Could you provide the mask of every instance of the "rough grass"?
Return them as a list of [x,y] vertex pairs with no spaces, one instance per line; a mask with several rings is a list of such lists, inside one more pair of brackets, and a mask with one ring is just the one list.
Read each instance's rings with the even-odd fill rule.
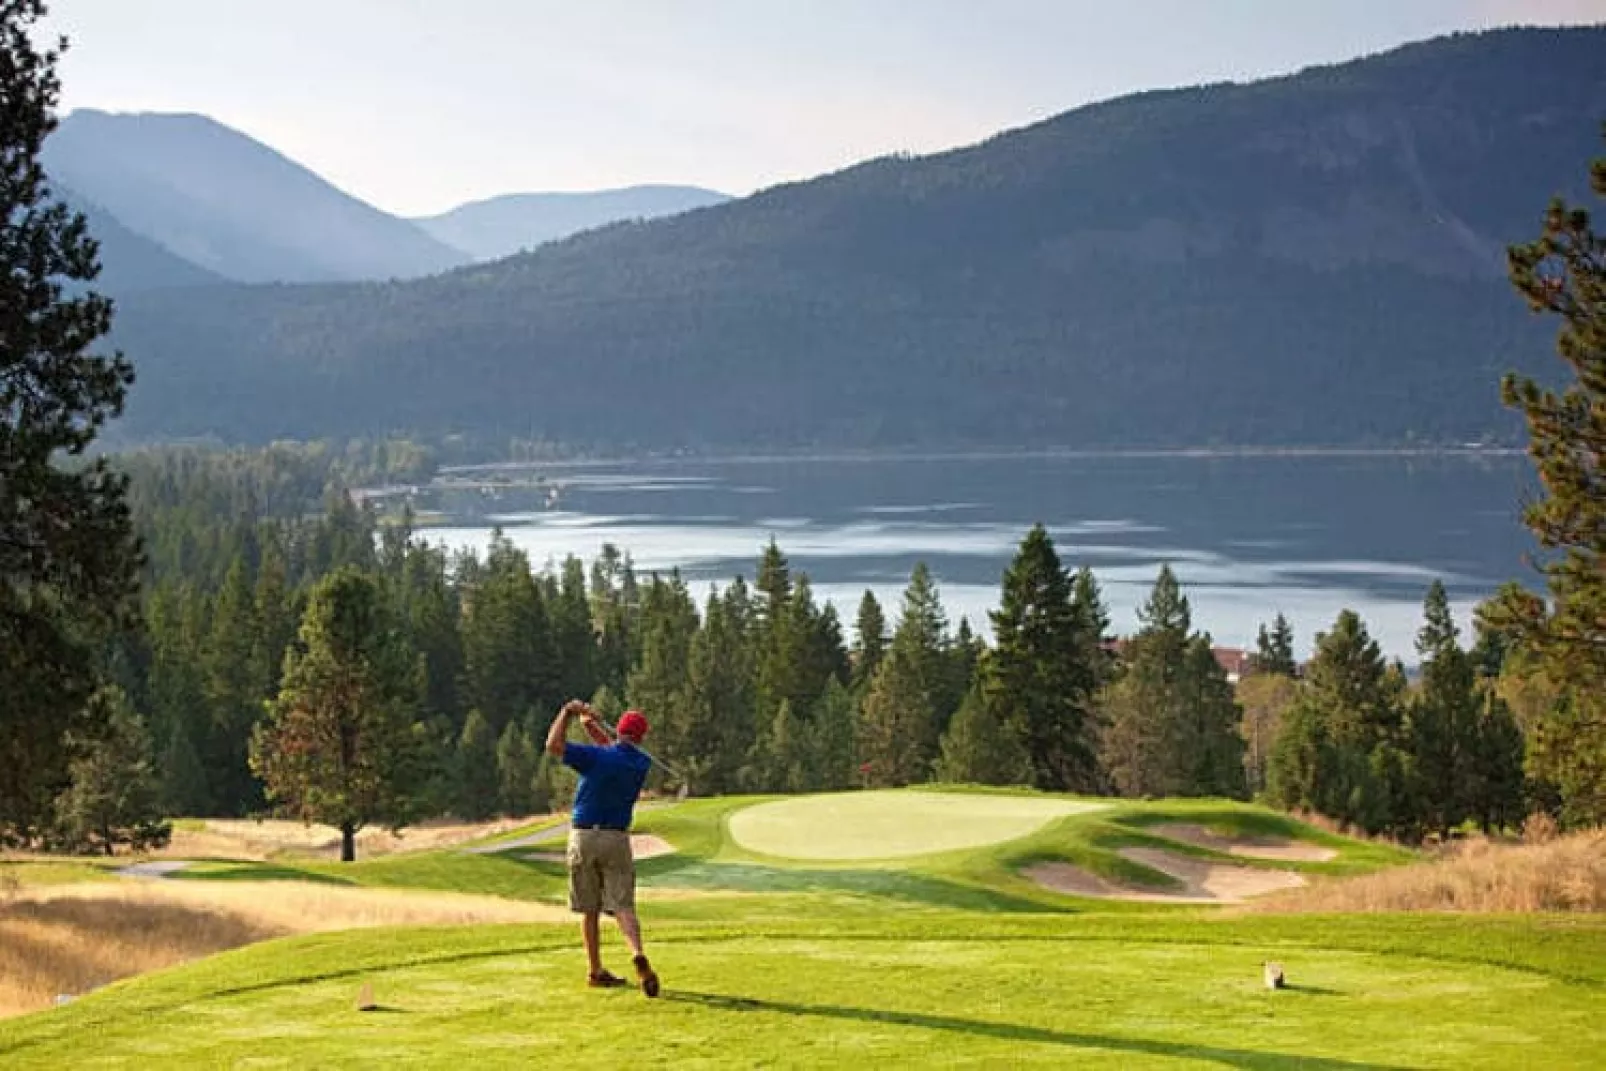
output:
[[1266,911],[1364,912],[1439,911],[1496,913],[1565,912],[1606,912],[1606,829],[1580,833],[1541,844],[1504,844],[1480,839],[1461,844],[1443,858],[1362,876],[1325,882],[1258,902],[1255,909]]
[[[186,819],[175,822],[171,844],[156,856],[174,858],[209,858],[261,861],[288,856],[338,859],[341,837],[339,830],[329,826],[281,820]],[[363,858],[448,848],[538,826],[540,819],[520,818],[471,823],[448,821],[430,821],[395,833],[378,827],[361,830],[357,837],[358,858]]]
[[378,926],[530,922],[564,917],[556,908],[491,898],[440,893],[422,894],[287,883],[212,883],[118,882],[28,889],[0,903],[0,1015],[12,1015],[48,1006],[58,994],[78,995],[118,979],[186,962],[214,952],[288,934]]

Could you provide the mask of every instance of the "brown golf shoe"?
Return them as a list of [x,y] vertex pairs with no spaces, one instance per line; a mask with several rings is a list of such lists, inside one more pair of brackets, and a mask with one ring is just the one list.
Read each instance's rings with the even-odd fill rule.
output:
[[588,977],[588,986],[594,988],[616,988],[628,986],[628,982],[605,969],[598,972],[591,973]]
[[658,997],[660,990],[660,981],[645,955],[638,955],[633,958],[633,964],[645,995],[650,998]]

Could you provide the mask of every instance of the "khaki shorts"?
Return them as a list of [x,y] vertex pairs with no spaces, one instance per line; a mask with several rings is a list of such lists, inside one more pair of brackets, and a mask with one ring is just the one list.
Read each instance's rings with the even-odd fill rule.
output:
[[605,912],[611,915],[623,910],[635,910],[635,867],[629,834],[623,831],[594,829],[571,829],[569,836],[567,858],[569,874],[569,897],[571,910],[582,913]]

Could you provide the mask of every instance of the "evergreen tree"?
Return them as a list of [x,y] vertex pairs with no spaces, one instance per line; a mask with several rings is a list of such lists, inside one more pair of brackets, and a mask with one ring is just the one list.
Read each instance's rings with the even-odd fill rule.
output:
[[1243,712],[1242,729],[1245,750],[1244,759],[1246,786],[1251,795],[1257,796],[1266,791],[1270,756],[1282,729],[1283,721],[1297,694],[1297,683],[1289,677],[1279,674],[1257,672],[1240,681],[1236,690],[1236,698]]
[[1493,688],[1487,685],[1480,689],[1480,706],[1471,765],[1473,790],[1469,798],[1469,817],[1476,820],[1486,834],[1520,824],[1524,816],[1525,794],[1524,762],[1525,748],[1523,735],[1509,707]]
[[499,734],[506,724],[530,709],[554,710],[563,700],[557,691],[558,669],[551,625],[540,587],[531,573],[528,558],[497,531],[493,537],[483,571],[474,589],[467,593],[461,628],[465,667],[465,701],[484,714],[494,734]]
[[599,685],[595,667],[596,647],[590,614],[584,568],[579,559],[571,556],[565,560],[555,596],[549,599],[559,673],[559,691],[562,696],[579,697],[591,695]]
[[836,791],[849,788],[855,783],[856,739],[858,708],[853,694],[841,680],[834,678],[829,681],[812,720],[809,749],[814,767],[811,789],[817,791]]
[[813,760],[810,752],[809,725],[795,715],[788,700],[782,699],[774,718],[760,742],[762,757],[760,761],[764,771],[763,792],[800,793],[811,790],[813,778]]
[[79,756],[70,763],[71,784],[55,802],[56,819],[52,839],[60,846],[77,851],[93,851],[111,855],[118,844],[125,844],[137,851],[163,847],[169,842],[171,825],[162,819],[159,803],[160,783],[154,769],[151,736],[120,688],[106,688],[91,701],[106,707],[104,737],[82,743]]
[[99,683],[93,657],[97,644],[127,622],[139,560],[125,502],[126,482],[104,459],[84,456],[105,421],[119,415],[133,371],[121,355],[99,356],[89,352],[111,328],[111,301],[76,284],[93,282],[99,270],[97,244],[89,237],[83,216],[70,210],[50,187],[39,158],[45,141],[56,126],[58,50],[35,47],[46,6],[39,0],[14,0],[0,8],[0,213],[5,239],[0,246],[0,553],[0,751],[0,844],[30,841],[50,818],[53,801],[69,782],[70,735],[95,736],[106,704],[89,702]]
[[1102,744],[1103,764],[1117,791],[1130,796],[1242,795],[1243,789],[1241,714],[1225,674],[1214,656],[1208,636],[1192,634],[1190,606],[1169,566],[1163,566],[1147,604],[1137,611],[1143,627],[1124,649],[1122,671],[1100,697],[1105,723]]
[[1090,568],[1083,566],[1075,575],[1072,591],[1072,608],[1082,636],[1083,659],[1091,671],[1091,687],[1094,692],[1108,681],[1112,672],[1112,660],[1106,653],[1105,644],[1109,637],[1110,621],[1109,612],[1096,577]]
[[242,815],[260,807],[261,794],[247,764],[250,737],[269,689],[268,680],[256,674],[262,666],[255,649],[258,627],[253,579],[248,575],[244,558],[236,555],[216,601],[204,657],[207,702],[211,715],[203,757],[212,774],[214,813]]
[[1095,669],[1088,659],[1091,648],[1087,631],[1072,602],[1071,583],[1042,524],[1033,527],[1004,576],[1001,609],[992,614],[996,652],[987,679],[992,692],[989,701],[1008,725],[1019,726],[1033,761],[1035,787],[1053,791],[1095,791],[1098,778],[1091,708]]
[[397,828],[411,820],[415,793],[423,776],[416,750],[412,669],[405,647],[398,649],[396,627],[388,620],[381,591],[373,578],[347,566],[330,575],[314,589],[299,634],[299,642],[287,658],[281,689],[253,737],[250,764],[266,785],[269,799],[296,818],[333,825],[342,832],[342,861],[355,859],[355,833],[373,821]]
[[852,651],[852,672],[851,685],[856,695],[862,696],[868,689],[869,683],[885,655],[888,644],[887,624],[884,613],[872,591],[866,590],[860,602],[855,625],[856,641]]
[[1297,665],[1293,650],[1293,634],[1291,626],[1283,614],[1279,612],[1269,633],[1265,625],[1261,625],[1257,637],[1257,649],[1253,661],[1254,672],[1262,674],[1273,674],[1291,678],[1297,675]]
[[[454,760],[456,795],[454,808],[459,817],[469,821],[482,821],[496,813],[501,789],[498,759],[498,740],[485,717],[476,709],[469,714],[457,743]],[[517,721],[511,721],[503,732],[517,731]]]
[[942,732],[961,698],[952,674],[952,644],[936,581],[924,562],[915,564],[903,599],[901,616],[891,639],[887,660],[896,654],[902,658],[896,679],[914,690],[904,705],[907,711],[921,711],[923,721],[906,727],[910,734],[903,744],[911,750],[907,768],[918,771],[909,780],[924,780],[937,756]]
[[[1562,821],[1578,827],[1606,823],[1606,627],[1606,436],[1606,238],[1594,232],[1588,211],[1556,200],[1550,204],[1539,239],[1508,251],[1512,283],[1533,310],[1559,316],[1558,351],[1573,377],[1559,393],[1525,377],[1507,376],[1502,388],[1506,404],[1523,412],[1529,428],[1529,453],[1538,470],[1543,493],[1525,509],[1524,521],[1550,553],[1540,567],[1546,578],[1548,598],[1511,586],[1485,610],[1485,620],[1500,633],[1513,637],[1522,649],[1507,675],[1528,674],[1528,694],[1553,693],[1549,708],[1530,712],[1528,760],[1533,775],[1556,790]],[[1606,156],[1593,162],[1590,183],[1595,196],[1606,198]]]
[[1421,682],[1409,706],[1415,816],[1425,828],[1445,835],[1474,811],[1477,739],[1482,707],[1473,663],[1461,648],[1443,583],[1434,581],[1423,605],[1425,620],[1416,644],[1421,660]]
[[654,724],[655,750],[661,750],[669,761],[687,753],[689,727],[692,719],[684,707],[684,689],[693,640],[699,628],[698,615],[690,594],[677,572],[666,581],[654,575],[646,586],[637,626],[641,641],[640,659],[628,677],[628,705],[646,712]]
[[930,772],[931,758],[924,745],[935,717],[916,648],[911,644],[894,642],[871,682],[862,706],[858,751],[866,787],[895,787],[924,781]]
[[685,720],[679,737],[665,753],[693,781],[699,792],[715,794],[734,791],[741,787],[741,774],[758,734],[753,706],[752,653],[747,629],[748,595],[745,585],[737,583],[723,594],[711,593],[702,627],[693,638],[685,669],[685,684],[682,700]]
[[997,695],[979,679],[968,692],[942,740],[941,753],[936,769],[936,778],[943,782],[1000,785],[1029,784],[1034,774],[1031,760],[1022,743],[1022,733],[1018,727],[1008,724],[988,695]]
[[502,814],[512,816],[527,816],[535,813],[535,782],[539,771],[540,755],[529,734],[521,724],[514,722],[507,726],[496,746],[496,769],[498,781],[498,808]]
[[1397,797],[1403,793],[1400,742],[1403,734],[1396,686],[1377,646],[1354,611],[1342,611],[1331,631],[1317,637],[1316,654],[1308,666],[1304,686],[1285,717],[1283,730],[1272,752],[1268,795],[1279,806],[1312,810],[1357,826],[1372,834],[1394,828]]

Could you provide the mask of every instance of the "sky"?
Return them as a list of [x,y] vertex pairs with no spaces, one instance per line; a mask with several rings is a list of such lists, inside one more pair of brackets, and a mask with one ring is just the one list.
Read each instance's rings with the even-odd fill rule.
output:
[[1606,22],[1606,0],[960,0],[54,0],[50,27],[73,41],[62,67],[64,108],[203,113],[262,140],[360,198],[402,216],[432,214],[472,199],[518,191],[600,189],[647,182],[687,183],[740,194],[894,152],[922,153],[965,144],[1084,104],[1139,90],[1264,77],[1359,56],[1443,33],[1502,25]]

